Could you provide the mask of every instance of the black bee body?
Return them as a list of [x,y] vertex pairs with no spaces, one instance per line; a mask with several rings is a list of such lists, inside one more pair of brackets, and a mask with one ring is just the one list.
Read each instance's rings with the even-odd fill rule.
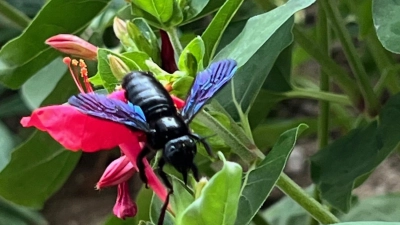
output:
[[[123,78],[122,87],[126,90],[125,95],[127,100],[134,105],[139,106],[142,110],[151,131],[146,133],[147,142],[145,148],[139,155],[137,163],[140,171],[144,171],[143,158],[152,150],[156,150],[163,149],[163,156],[160,162],[160,171],[162,171],[162,167],[166,162],[175,167],[183,176],[185,183],[187,179],[187,172],[192,169],[194,177],[198,180],[197,169],[193,161],[197,151],[195,140],[200,139],[195,135],[191,134],[187,124],[178,113],[172,99],[167,91],[157,79],[150,73],[136,71],[128,74]],[[164,174],[160,174],[168,188],[172,188],[168,180],[164,178]],[[141,172],[141,178],[146,182],[146,176]]]
[[93,93],[81,94],[71,97],[68,102],[83,112],[89,115],[123,124],[134,131],[142,131],[146,136],[146,144],[138,156],[137,161],[137,165],[141,179],[147,185],[148,181],[145,172],[144,158],[152,151],[163,150],[162,158],[158,162],[159,169],[158,173],[169,191],[161,212],[158,224],[162,224],[166,209],[167,209],[170,195],[173,191],[172,186],[168,179],[167,175],[162,168],[167,163],[171,165],[182,174],[184,182],[187,183],[187,174],[191,170],[195,179],[198,180],[198,170],[193,161],[197,151],[196,142],[200,142],[205,148],[208,154],[212,155],[210,146],[201,138],[197,135],[190,132],[188,125],[209,99],[213,97],[233,76],[237,68],[237,63],[233,60],[222,60],[211,64],[206,70],[198,73],[188,95],[184,106],[180,112],[177,111],[172,99],[167,91],[163,86],[150,72],[134,71],[125,76],[122,83],[128,103],[120,100],[109,98],[106,96]]

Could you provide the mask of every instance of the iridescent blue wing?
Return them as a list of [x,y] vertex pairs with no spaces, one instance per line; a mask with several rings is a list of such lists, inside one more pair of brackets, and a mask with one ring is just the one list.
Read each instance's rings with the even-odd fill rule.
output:
[[186,103],[182,110],[181,114],[186,123],[189,123],[210,98],[211,98],[232,78],[234,74],[237,69],[237,63],[233,60],[228,59],[213,63],[205,70],[197,74],[196,78],[191,88],[188,98],[186,99]]
[[127,125],[146,132],[150,132],[150,129],[142,110],[139,106],[134,105],[131,103],[126,103],[120,100],[107,98],[106,96],[94,93],[89,93],[87,94],[79,94],[76,96],[72,96],[68,101],[69,104],[77,108],[84,113],[89,115],[108,120]]

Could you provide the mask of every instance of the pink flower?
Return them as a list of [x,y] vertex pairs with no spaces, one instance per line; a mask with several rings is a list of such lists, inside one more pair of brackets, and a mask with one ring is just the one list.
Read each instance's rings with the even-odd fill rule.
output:
[[[80,150],[87,152],[94,152],[119,146],[123,155],[109,165],[97,185],[97,188],[118,185],[118,192],[117,201],[114,207],[114,212],[118,217],[123,218],[135,215],[137,210],[135,205],[130,198],[127,186],[127,180],[137,171],[136,160],[140,152],[145,141],[145,137],[141,131],[133,132],[124,125],[84,114],[74,107],[67,104],[42,107],[37,109],[32,112],[31,116],[22,118],[20,123],[25,127],[35,127],[40,130],[48,132],[52,137],[67,149],[75,151]],[[81,92],[93,92],[92,88],[88,82],[86,66],[83,61],[77,62],[67,58],[63,60],[68,65],[75,82]],[[167,191],[156,175],[146,159],[144,159],[145,169],[145,173],[148,180],[148,184],[162,201],[165,201],[167,197]],[[108,95],[108,97],[126,101],[125,97],[124,90],[120,90]],[[83,79],[84,85],[80,84],[78,77],[70,65],[81,66],[81,75]],[[175,103],[179,108],[184,105],[183,100],[173,97]]]
[[113,212],[118,218],[124,219],[127,217],[132,217],[136,215],[137,211],[137,206],[132,200],[130,196],[129,191],[128,182],[124,182],[118,185],[118,192],[116,204],[114,205]]
[[96,60],[97,58],[97,47],[86,41],[74,35],[68,34],[60,34],[51,37],[45,41],[45,43],[58,50],[66,54],[68,54],[79,57],[79,58],[83,58],[91,60]]

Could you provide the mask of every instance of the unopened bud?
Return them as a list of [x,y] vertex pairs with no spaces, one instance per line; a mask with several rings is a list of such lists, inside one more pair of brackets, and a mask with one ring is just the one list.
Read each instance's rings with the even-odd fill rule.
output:
[[97,58],[97,47],[86,41],[74,35],[68,34],[60,34],[51,37],[45,41],[45,43],[58,50],[66,54],[68,54],[81,58],[92,60],[96,60]]
[[207,178],[203,177],[202,177],[198,183],[196,183],[195,188],[195,199],[198,199],[200,196],[202,191],[207,184],[208,182]]
[[126,74],[130,72],[130,70],[128,66],[119,58],[111,54],[107,56],[110,64],[110,68],[114,76],[120,81]]
[[114,186],[124,182],[131,178],[136,171],[136,170],[128,158],[124,155],[110,163],[108,167],[107,167],[99,181],[96,186],[96,189],[101,189],[105,187]]

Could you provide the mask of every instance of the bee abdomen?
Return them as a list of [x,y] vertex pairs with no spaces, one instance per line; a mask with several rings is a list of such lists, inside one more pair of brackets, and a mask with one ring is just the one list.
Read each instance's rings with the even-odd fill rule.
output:
[[149,73],[138,71],[134,71],[125,76],[123,80],[122,86],[126,91],[125,95],[128,101],[130,101],[132,104],[140,106],[143,111],[146,118],[149,123],[160,118],[164,116],[171,116],[176,114],[176,110],[172,100],[169,94],[159,81],[155,79],[151,73]]

